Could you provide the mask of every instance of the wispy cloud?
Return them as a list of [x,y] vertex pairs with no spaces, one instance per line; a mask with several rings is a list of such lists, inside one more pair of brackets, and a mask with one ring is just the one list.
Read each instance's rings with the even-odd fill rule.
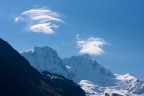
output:
[[79,33],[76,37],[77,41],[77,45],[80,49],[79,53],[80,52],[82,54],[88,54],[97,55],[101,55],[104,51],[102,47],[104,46],[102,45],[108,44],[101,38],[91,37],[85,40],[81,40],[79,37]]
[[57,23],[64,22],[64,21],[60,19],[60,15],[57,13],[47,9],[32,9],[25,11],[20,14],[20,16],[16,17],[15,18],[15,22],[26,22],[28,25],[28,30],[32,32],[40,32],[48,34],[51,34],[55,33],[54,30],[55,29],[59,27],[57,24]]

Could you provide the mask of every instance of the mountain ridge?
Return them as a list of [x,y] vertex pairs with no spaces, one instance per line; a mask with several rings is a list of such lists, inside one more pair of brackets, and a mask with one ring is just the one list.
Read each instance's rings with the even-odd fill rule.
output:
[[[115,77],[115,75],[108,69],[107,69],[101,65],[96,62],[97,61],[93,59],[89,56],[91,55],[86,54],[78,56],[73,56],[69,58],[60,59],[62,58],[60,58],[55,50],[51,48],[45,46],[43,47],[34,47],[33,49],[25,51],[22,51],[20,52],[22,56],[23,56],[30,62],[32,66],[41,72],[44,71],[48,71],[57,74],[62,75],[70,79],[72,79],[76,82],[80,82],[81,79],[85,79],[90,80],[94,82],[97,78],[102,79],[106,77],[110,78],[110,79]],[[85,70],[89,71],[89,73],[88,74],[96,73],[96,75],[94,75],[94,78],[88,75],[86,75],[90,77],[85,78],[86,73]],[[100,73],[103,76],[99,76]],[[96,81],[97,83],[99,82],[100,84],[100,81]],[[57,72],[55,71],[56,69],[57,71]],[[62,71],[64,70],[65,72]],[[56,61],[58,62],[55,62]],[[82,77],[83,76],[85,77]]]
[[[57,52],[53,49],[49,47],[45,47],[47,46],[43,47],[35,47],[32,49],[26,51],[22,51],[20,52],[27,60],[28,58],[32,60],[30,61],[29,61],[32,65],[33,67],[37,69],[37,70],[41,72],[44,71],[49,70],[49,71],[54,73],[59,74],[66,76],[67,74],[67,69],[63,63],[62,62],[62,61],[57,54]],[[59,67],[61,68],[58,68]],[[59,72],[61,73],[58,73]]]
[[[54,74],[52,75],[49,73],[46,74],[52,76],[57,76],[58,78],[51,79],[50,77],[44,76],[34,68],[31,66],[29,62],[14,49],[13,48],[12,46],[5,41],[0,38],[0,96],[79,96],[79,93],[81,96],[85,96],[85,92],[80,88],[80,86],[72,81],[62,77]],[[60,80],[58,79],[59,77],[63,79],[64,80]],[[58,82],[60,81],[61,83]],[[76,92],[78,93],[75,93]]]
[[[144,95],[144,83],[133,76],[129,74],[123,74],[125,75],[118,74],[114,74],[108,69],[104,67],[95,60],[90,57],[90,55],[86,54],[78,56],[73,56],[69,58],[64,58],[62,59],[57,55],[61,60],[62,65],[64,65],[67,69],[67,75],[64,75],[60,73],[62,72],[58,72],[58,74],[62,75],[68,78],[73,80],[79,84],[80,84],[82,89],[84,89],[87,94],[87,96],[116,96],[114,95],[119,96],[123,95],[126,96],[133,96],[133,95],[137,96]],[[30,62],[34,62],[30,60],[32,59],[28,57],[27,57],[26,57]],[[45,71],[49,71],[48,69],[46,70],[42,70]],[[53,66],[53,64],[54,63],[51,63],[52,65],[49,66]],[[24,56],[26,56],[22,54],[24,53],[20,53]],[[49,56],[46,57],[49,58]],[[60,68],[62,67],[57,67]],[[52,49],[51,51],[53,51]],[[40,59],[39,57],[38,59]],[[52,62],[54,61],[50,61]],[[38,69],[37,67],[36,69]]]

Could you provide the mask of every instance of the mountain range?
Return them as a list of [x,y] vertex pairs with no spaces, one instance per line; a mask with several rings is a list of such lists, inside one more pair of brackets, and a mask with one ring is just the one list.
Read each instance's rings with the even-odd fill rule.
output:
[[87,96],[144,96],[144,82],[141,80],[130,74],[115,74],[110,70],[106,68],[100,64],[88,54],[76,56],[73,56],[69,58],[60,59],[62,58],[60,58],[55,50],[51,48],[46,46],[47,47],[35,47],[32,49],[24,51],[21,51],[20,54],[26,58],[34,68],[36,68],[39,72],[43,73],[44,72],[50,72],[56,74],[61,75],[65,77],[74,81],[79,84],[84,91],[85,91]]
[[86,96],[84,91],[81,89],[79,85],[75,83],[71,80],[66,79],[64,76],[59,75],[48,72],[44,72],[44,71],[41,73],[31,66],[29,62],[14,49],[12,48],[10,44],[9,44],[5,41],[1,39],[0,40],[0,96]]

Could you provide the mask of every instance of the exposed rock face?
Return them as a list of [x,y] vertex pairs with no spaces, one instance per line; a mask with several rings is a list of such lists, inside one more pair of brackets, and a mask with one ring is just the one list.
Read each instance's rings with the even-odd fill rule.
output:
[[[85,96],[85,94],[83,90],[76,84],[75,83],[64,78],[61,84],[58,82],[61,82],[62,81],[57,78],[61,77],[54,74],[53,73],[54,78],[56,76],[58,77],[54,79],[50,78],[44,76],[31,66],[27,60],[16,51],[6,42],[1,39],[0,40],[0,96]],[[67,88],[63,87],[65,86],[69,86]],[[50,74],[52,73],[48,73],[46,74]],[[76,93],[74,92],[78,92],[78,94]],[[66,92],[68,91],[69,93]],[[65,83],[66,82],[68,83]]]

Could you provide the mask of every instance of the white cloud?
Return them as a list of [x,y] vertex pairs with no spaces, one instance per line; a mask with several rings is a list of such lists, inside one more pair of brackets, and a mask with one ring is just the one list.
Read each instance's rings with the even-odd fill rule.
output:
[[78,38],[77,41],[77,45],[80,49],[79,53],[80,52],[82,54],[88,54],[97,55],[101,55],[104,51],[102,47],[104,46],[102,45],[108,44],[101,38],[99,38],[91,37],[86,40],[81,40],[79,39],[79,35],[77,35],[76,38]]
[[30,27],[29,29],[34,32],[42,32],[48,34],[54,34],[53,28],[57,28],[59,26],[53,25],[52,25],[49,23],[44,23],[40,24],[37,24]]
[[54,30],[54,29],[58,28],[58,25],[56,25],[57,23],[64,22],[64,21],[60,19],[60,15],[57,13],[50,10],[44,9],[31,9],[26,11],[25,11],[21,13],[21,15],[15,18],[15,22],[18,22],[23,21],[27,23],[28,25],[28,30],[34,32],[40,32],[48,34],[51,34],[55,33]]

